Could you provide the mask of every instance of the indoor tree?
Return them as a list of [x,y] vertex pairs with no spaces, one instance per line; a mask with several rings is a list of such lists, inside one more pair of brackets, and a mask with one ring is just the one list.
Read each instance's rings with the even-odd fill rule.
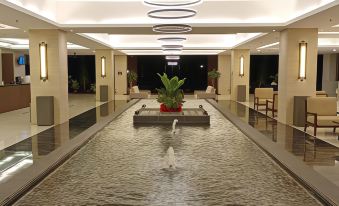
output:
[[208,72],[208,79],[209,77],[212,81],[212,85],[215,89],[216,87],[216,81],[221,75],[221,73],[214,69],[213,70]]
[[137,73],[133,71],[128,71],[127,76],[127,80],[129,84],[130,89],[131,88],[133,87],[133,84],[136,80],[137,82]]

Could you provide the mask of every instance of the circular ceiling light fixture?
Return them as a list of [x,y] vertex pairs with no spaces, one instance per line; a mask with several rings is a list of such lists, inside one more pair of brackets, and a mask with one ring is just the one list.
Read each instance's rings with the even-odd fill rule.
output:
[[162,33],[173,34],[186,33],[192,31],[192,27],[190,25],[182,24],[160,24],[162,25],[157,25],[153,26],[153,31],[155,32]]
[[183,6],[190,6],[198,4],[202,2],[202,0],[183,0],[179,1],[171,0],[144,0],[144,3],[151,6],[161,6],[166,7],[166,6],[170,7]]
[[162,48],[165,49],[182,49],[183,47],[183,45],[162,45]]
[[165,57],[167,61],[168,60],[179,60],[180,58],[180,56],[176,56],[172,55],[171,56],[167,56]]
[[158,38],[158,41],[169,42],[179,42],[186,41],[187,39],[183,37],[165,37],[161,38]]
[[150,11],[147,14],[149,17],[159,19],[176,19],[189,18],[194,16],[198,13],[194,10],[190,9],[181,9],[171,8],[169,9],[158,9]]
[[167,54],[180,54],[182,51],[182,49],[163,49],[162,51]]

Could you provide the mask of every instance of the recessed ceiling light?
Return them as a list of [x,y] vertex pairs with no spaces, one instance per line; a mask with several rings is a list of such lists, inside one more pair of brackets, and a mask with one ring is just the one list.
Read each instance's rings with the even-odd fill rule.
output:
[[73,29],[71,29],[70,32],[73,32]]
[[334,49],[331,51],[335,52],[338,50]]
[[273,29],[273,33],[274,32],[277,30]]
[[260,52],[262,50],[259,49],[256,51]]

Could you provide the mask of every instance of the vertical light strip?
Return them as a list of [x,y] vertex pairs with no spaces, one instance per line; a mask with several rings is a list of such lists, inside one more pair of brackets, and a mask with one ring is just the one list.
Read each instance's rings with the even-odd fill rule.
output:
[[46,81],[48,79],[47,62],[47,44],[44,42],[43,42],[39,44],[40,63],[40,79],[44,81]]
[[242,77],[244,76],[244,58],[242,55],[240,58],[240,65],[239,76]]
[[106,77],[106,57],[102,56],[104,57],[101,57],[101,77]]
[[307,44],[306,42],[303,42],[299,43],[299,69],[298,80],[299,78],[302,82],[305,78],[306,80],[306,68],[307,52]]

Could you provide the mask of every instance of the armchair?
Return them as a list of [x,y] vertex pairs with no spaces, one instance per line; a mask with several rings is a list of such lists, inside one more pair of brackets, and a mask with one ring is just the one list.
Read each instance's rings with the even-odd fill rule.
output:
[[317,128],[333,128],[334,133],[337,127],[339,127],[339,124],[338,124],[334,122],[339,122],[339,116],[337,116],[337,102],[335,97],[310,97],[305,101],[306,113],[305,127],[304,129],[305,133],[308,126],[312,126],[314,129],[314,136],[316,136],[317,130]]
[[259,110],[259,106],[266,106],[266,100],[268,100],[272,101],[273,97],[273,88],[255,88],[254,101],[254,109]]

